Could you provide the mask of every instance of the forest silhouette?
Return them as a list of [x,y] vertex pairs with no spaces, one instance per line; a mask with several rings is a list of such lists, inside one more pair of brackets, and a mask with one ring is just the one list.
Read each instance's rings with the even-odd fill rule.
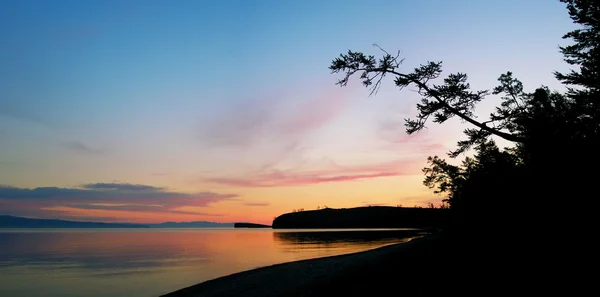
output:
[[[595,168],[599,166],[600,87],[600,3],[592,0],[559,0],[566,4],[571,19],[581,27],[564,35],[563,39],[570,40],[572,44],[559,47],[565,61],[576,68],[566,73],[554,72],[555,77],[568,89],[563,93],[541,86],[531,93],[526,92],[522,83],[509,72],[499,75],[498,86],[491,90],[472,90],[466,73],[452,73],[442,78],[442,62],[427,62],[409,72],[402,72],[402,59],[378,47],[383,53],[378,57],[351,50],[333,60],[329,68],[334,73],[344,73],[338,84],[344,87],[354,75],[375,94],[385,78],[391,76],[397,88],[414,87],[422,99],[416,106],[418,113],[415,119],[405,119],[406,134],[418,133],[430,123],[443,124],[450,119],[459,118],[469,126],[464,130],[465,139],[458,140],[456,149],[448,153],[448,158],[455,159],[472,150],[473,157],[467,157],[458,165],[452,165],[443,158],[436,156],[428,157],[424,184],[440,194],[444,194],[453,214],[453,230],[485,231],[526,230],[535,227],[537,233],[541,227],[566,228],[565,211],[574,210],[574,204],[581,205],[591,194],[589,189],[597,179]],[[501,96],[501,102],[484,122],[474,116],[476,105],[490,95]],[[498,148],[494,138],[502,138],[510,143],[510,147]],[[587,218],[583,216],[568,221]]]
[[[558,46],[563,59],[572,69],[565,73],[555,72],[554,76],[567,90],[562,92],[539,86],[532,92],[526,92],[522,82],[510,72],[499,75],[497,87],[492,90],[472,90],[466,73],[443,74],[441,61],[427,62],[407,73],[402,66],[403,59],[375,45],[381,56],[375,56],[349,50],[333,60],[329,68],[334,73],[343,74],[337,84],[344,87],[352,78],[356,78],[375,95],[380,87],[390,76],[398,89],[410,87],[420,95],[416,118],[405,119],[406,134],[418,133],[432,123],[442,125],[452,118],[458,118],[467,125],[463,139],[458,139],[456,148],[448,153],[449,160],[438,156],[430,156],[424,169],[424,184],[445,197],[445,201],[450,205],[451,221],[442,233],[447,240],[436,246],[429,256],[446,257],[430,263],[432,270],[439,269],[448,273],[445,285],[485,283],[498,288],[519,284],[551,290],[565,284],[583,283],[585,278],[578,267],[590,261],[587,245],[589,235],[581,232],[593,226],[593,208],[585,206],[594,196],[594,185],[597,181],[600,162],[600,2],[595,0],[560,0],[566,7],[571,19],[579,27],[561,36],[568,45]],[[475,115],[477,104],[491,96],[500,97],[500,102],[486,120],[480,120]],[[497,144],[499,138],[510,144],[502,149]],[[459,271],[448,267],[463,267]],[[505,269],[511,273],[500,273]]]

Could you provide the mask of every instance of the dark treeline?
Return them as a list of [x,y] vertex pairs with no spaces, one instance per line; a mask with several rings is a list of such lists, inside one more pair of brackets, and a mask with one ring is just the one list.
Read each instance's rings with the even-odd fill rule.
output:
[[251,223],[241,222],[237,222],[239,223],[234,223],[234,228],[271,228],[271,226],[262,224]]
[[409,208],[382,206],[371,206],[369,207],[362,207],[343,209],[324,208],[319,210],[302,211],[284,214],[274,219],[272,227],[275,229],[288,228],[441,228],[448,220],[449,210],[440,208]]
[[[420,131],[430,123],[442,124],[453,118],[458,118],[468,125],[464,132],[465,138],[458,141],[456,150],[447,153],[450,159],[464,158],[459,165],[453,165],[441,156],[428,157],[424,184],[445,196],[452,213],[452,231],[477,231],[479,239],[489,233],[495,239],[500,232],[510,231],[511,236],[522,235],[525,240],[536,240],[560,232],[571,232],[575,229],[592,225],[589,208],[582,207],[592,196],[592,187],[598,178],[600,143],[599,133],[600,121],[600,2],[593,0],[559,0],[565,4],[572,20],[581,27],[562,36],[571,44],[559,48],[566,62],[574,68],[568,73],[554,72],[555,78],[567,87],[565,92],[554,91],[544,86],[535,86],[528,93],[521,82],[510,72],[499,75],[497,87],[492,90],[471,90],[466,73],[442,74],[442,62],[428,62],[407,73],[401,66],[402,59],[379,48],[383,52],[380,57],[349,51],[335,59],[330,66],[331,72],[344,74],[338,84],[344,87],[352,76],[356,76],[374,93],[386,77],[393,77],[394,84],[401,89],[407,87],[415,88],[421,97],[416,118],[405,120],[406,133],[411,134]],[[482,120],[474,116],[476,105],[490,96],[500,97],[501,101],[489,118]],[[498,147],[493,139],[503,139],[512,144],[505,148]],[[464,157],[469,151],[475,153],[470,157]]]

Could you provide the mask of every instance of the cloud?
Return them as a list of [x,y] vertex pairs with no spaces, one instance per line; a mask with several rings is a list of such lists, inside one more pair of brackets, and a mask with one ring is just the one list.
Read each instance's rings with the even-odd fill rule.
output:
[[172,210],[168,212],[174,214],[194,215],[209,216],[216,217],[220,217],[225,216],[225,214],[213,213],[200,212],[190,211],[176,210]]
[[271,204],[269,203],[244,203],[245,206],[268,206]]
[[[193,211],[176,209],[177,208],[170,209],[166,209],[160,205],[119,204],[69,204],[69,207],[47,208],[43,209],[58,212],[59,212],[63,215],[68,214],[72,216],[77,216],[72,214],[74,211],[89,210],[103,210],[110,211],[133,212],[155,213],[166,214],[179,214],[190,215],[213,216],[224,216],[224,214]],[[87,215],[79,215],[81,216],[88,216]]]
[[237,187],[275,187],[298,186],[325,183],[338,182],[343,182],[384,177],[418,174],[423,166],[423,161],[416,162],[415,160],[397,160],[395,161],[370,165],[352,166],[341,166],[337,165],[329,169],[309,171],[275,170],[265,170],[261,172],[254,172],[241,177],[212,177],[203,179],[203,181],[218,184]]
[[268,123],[272,120],[275,102],[265,99],[260,100],[249,100],[233,105],[231,109],[212,120],[210,124],[205,125],[201,128],[200,137],[211,146],[222,146],[245,147],[253,144],[261,133],[265,130]]
[[239,170],[260,170],[266,168],[289,165],[302,162],[306,154],[306,150],[315,145],[313,136],[334,121],[347,110],[353,99],[347,88],[342,88],[333,85],[325,87],[319,87],[285,93],[273,94],[254,99],[241,100],[222,109],[215,109],[212,118],[204,119],[199,131],[198,143],[202,146],[202,152],[208,158],[221,160],[218,168],[235,168]]
[[378,126],[379,131],[384,132],[391,132],[395,134],[399,132],[403,132],[405,131],[404,122],[398,120],[387,118],[386,118],[379,121]]
[[45,116],[42,116],[35,112],[30,109],[31,104],[27,105],[23,100],[14,99],[12,100],[4,100],[0,105],[0,117],[5,117],[27,122],[33,123],[39,125],[51,127],[51,126],[55,126],[55,123]]
[[0,108],[0,116],[10,117],[10,118],[29,121],[36,123],[44,123],[44,121],[39,117],[38,116],[28,112],[9,106],[3,106],[3,108]]
[[286,112],[280,113],[275,124],[280,133],[284,135],[301,135],[319,128],[325,125],[330,121],[340,115],[345,109],[349,102],[349,98],[345,92],[342,94],[337,88],[336,91],[325,93],[319,96],[315,96],[302,101],[297,105],[292,107]]
[[94,183],[85,184],[75,188],[48,187],[28,188],[22,188],[6,186],[0,186],[0,205],[4,209],[19,211],[38,211],[43,208],[50,210],[64,209],[130,211],[139,212],[200,214],[207,215],[205,213],[181,210],[182,207],[205,207],[217,202],[235,198],[237,194],[222,194],[208,191],[204,192],[188,193],[172,191],[165,188],[146,185],[119,183]]
[[382,149],[395,151],[402,150],[408,152],[413,152],[429,154],[429,153],[438,154],[449,150],[443,143],[447,138],[447,135],[435,135],[428,130],[422,130],[409,135],[405,131],[404,121],[392,119],[387,119],[383,119],[379,122],[377,131],[378,135],[383,142]]
[[60,143],[64,148],[74,152],[85,154],[101,154],[105,152],[104,150],[92,148],[83,144],[83,143],[76,141],[71,141],[67,142]]
[[146,185],[135,184],[117,183],[95,183],[91,184],[85,184],[80,187],[91,190],[107,190],[111,191],[134,192],[141,192],[146,194],[149,192],[165,192],[164,188],[157,187]]
[[246,100],[231,106],[231,108],[221,113],[202,127],[200,135],[202,141],[210,147],[215,146],[225,146],[245,149],[267,142],[271,145],[289,146],[295,144],[307,134],[324,126],[343,112],[348,105],[349,101],[348,90],[333,86],[329,89],[321,89],[320,93],[312,94],[297,95],[300,91],[289,94],[278,94],[263,98]]
[[96,204],[94,203],[90,204],[76,203],[68,204],[69,207],[81,209],[104,210],[108,210],[131,211],[145,211],[154,212],[162,210],[164,208],[160,205],[154,205],[132,204],[108,204],[102,203]]

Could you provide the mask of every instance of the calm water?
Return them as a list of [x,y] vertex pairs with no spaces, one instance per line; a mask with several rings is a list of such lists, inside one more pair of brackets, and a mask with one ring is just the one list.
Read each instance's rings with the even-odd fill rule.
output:
[[297,260],[356,252],[408,240],[414,237],[414,233],[406,230],[317,230],[306,231],[298,230],[246,229],[64,229],[60,230],[24,229],[0,229],[0,296],[87,296],[91,297],[108,296],[156,296],[217,277],[258,267]]

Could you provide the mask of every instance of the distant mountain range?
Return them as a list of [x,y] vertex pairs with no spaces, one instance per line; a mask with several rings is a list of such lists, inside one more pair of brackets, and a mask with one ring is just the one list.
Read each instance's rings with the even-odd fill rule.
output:
[[201,221],[189,222],[166,222],[155,224],[116,223],[90,222],[72,221],[53,219],[37,219],[4,215],[0,215],[0,228],[233,228],[234,223],[221,223]]

